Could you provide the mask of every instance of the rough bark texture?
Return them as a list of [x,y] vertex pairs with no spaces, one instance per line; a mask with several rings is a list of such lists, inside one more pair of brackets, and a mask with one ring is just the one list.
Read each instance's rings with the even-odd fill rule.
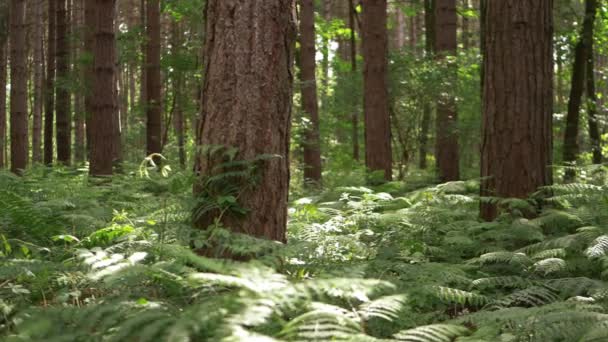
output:
[[48,0],[48,27],[46,72],[45,99],[44,139],[44,164],[49,165],[53,164],[54,141],[54,121],[55,99],[56,46],[56,12],[57,0]]
[[[240,204],[249,210],[245,218],[237,218],[227,214],[222,217],[222,222],[232,230],[272,240],[285,241],[289,176],[289,144],[292,86],[292,69],[295,33],[291,0],[263,0],[242,1],[208,0],[206,4],[206,25],[204,81],[201,120],[198,130],[198,147],[217,145],[238,148],[237,159],[250,160],[262,154],[271,154],[280,156],[259,163],[261,178],[253,189],[245,190],[238,199]],[[203,178],[218,173],[214,169],[221,160],[200,151],[195,164],[195,171]],[[197,225],[205,229],[217,215],[215,211],[198,218]],[[199,186],[195,186],[196,194],[203,189]]]
[[146,93],[147,99],[146,112],[147,119],[146,130],[146,151],[148,156],[154,153],[161,153],[162,146],[161,99],[160,55],[160,4],[159,0],[148,0],[146,9],[147,15],[147,32],[146,59]]
[[316,72],[316,60],[314,14],[314,0],[300,0],[300,42],[301,80],[302,108],[304,112],[308,117],[309,123],[305,130],[305,140],[303,144],[304,170],[304,180],[306,184],[318,185],[321,181],[322,168],[321,161],[319,123],[319,115],[317,97]]
[[386,0],[363,0],[363,21],[362,25],[363,37],[364,77],[364,104],[365,126],[366,160],[366,165],[369,171],[383,171],[385,180],[392,180],[392,172],[391,126],[388,107],[387,70],[387,4]]
[[[71,160],[71,126],[70,103],[70,94],[66,86],[57,86],[56,111],[56,129],[57,151],[57,161],[65,165],[69,165]],[[67,0],[58,0],[57,4],[56,49],[56,60],[57,76],[58,80],[65,82],[69,76],[69,55],[68,30]]]
[[42,162],[41,138],[42,130],[42,119],[43,95],[42,89],[43,83],[43,65],[42,60],[43,38],[43,20],[42,11],[44,2],[40,0],[34,5],[33,12],[33,32],[34,30],[33,38],[34,54],[33,59],[34,77],[33,81],[34,91],[34,97],[32,115],[33,119],[32,130],[32,160],[34,163],[38,163]]
[[[585,88],[586,67],[593,41],[593,30],[595,21],[597,4],[596,0],[586,0],[585,5],[585,16],[580,38],[575,48],[575,53],[572,73],[571,84],[566,122],[563,151],[563,162],[569,166],[575,165],[579,152],[579,147],[578,143],[579,135],[580,111],[582,103],[582,99]],[[565,170],[564,179],[566,183],[574,180],[576,173],[574,169],[569,168]]]
[[28,154],[28,123],[27,100],[27,70],[26,63],[27,59],[26,48],[26,4],[25,0],[10,0],[10,77],[11,81],[10,100],[10,125],[11,147],[11,171],[16,174],[20,174],[27,168]]
[[[481,174],[482,179],[481,195],[508,198],[526,198],[539,187],[552,184],[552,177],[550,168],[552,145],[553,64],[552,43],[553,24],[552,17],[553,0],[502,0],[500,1],[486,1],[484,59],[483,120]],[[497,216],[497,207],[489,203],[481,203],[481,217],[489,221]]]
[[94,71],[92,109],[90,121],[93,127],[91,131],[90,174],[94,176],[108,176],[113,174],[113,160],[115,137],[114,131],[117,107],[116,102],[116,94],[114,90],[115,65],[114,67],[115,55],[114,8],[116,0],[94,0],[95,6],[95,24],[87,26],[94,27],[94,41],[93,45],[94,59]]
[[[444,80],[449,83],[449,91],[447,91],[437,100],[436,135],[436,157],[439,180],[442,182],[459,180],[459,148],[457,124],[458,124],[457,113],[454,90],[457,84],[457,71],[456,66],[448,62],[447,69]],[[434,20],[435,28],[434,48],[437,58],[445,60],[449,56],[455,56],[457,47],[457,23],[456,0],[443,0],[437,2],[435,6],[435,16]]]

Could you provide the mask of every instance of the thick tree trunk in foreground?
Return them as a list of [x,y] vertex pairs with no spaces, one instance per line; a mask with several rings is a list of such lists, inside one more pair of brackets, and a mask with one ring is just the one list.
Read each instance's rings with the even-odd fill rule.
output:
[[392,177],[392,163],[391,130],[388,102],[387,59],[387,0],[363,0],[363,21],[362,25],[363,35],[364,79],[364,100],[366,159],[366,165],[369,171],[383,171],[385,180],[391,181]]
[[[582,99],[585,88],[586,68],[593,42],[593,34],[597,4],[596,0],[586,0],[585,5],[585,16],[580,38],[575,48],[575,54],[572,72],[571,85],[566,122],[563,151],[563,161],[566,165],[571,166],[575,165],[579,152],[579,147],[578,143],[579,135],[580,111],[582,103]],[[569,168],[565,170],[564,179],[565,182],[570,182],[574,180],[576,173],[574,169]]]
[[[552,178],[550,169],[552,146],[553,62],[552,39],[553,27],[552,16],[553,0],[502,0],[500,1],[486,1],[484,59],[483,120],[481,174],[482,179],[481,195],[508,198],[526,198],[540,187],[551,184]],[[488,203],[481,203],[481,217],[487,220],[493,220],[497,215],[498,211],[495,205]]]
[[[70,93],[64,84],[57,87],[56,110],[56,129],[57,151],[57,161],[65,165],[69,165],[71,160],[71,126],[70,103]],[[56,49],[56,58],[57,76],[58,80],[65,82],[69,76],[69,61],[68,24],[67,5],[65,0],[58,0],[57,4]]]
[[56,45],[56,12],[57,0],[48,0],[48,27],[46,73],[45,98],[44,140],[44,164],[49,165],[53,164],[54,144],[54,121],[55,99]]
[[26,45],[26,0],[10,0],[10,77],[11,81],[10,100],[10,125],[11,147],[11,170],[13,173],[20,174],[26,169],[28,158],[28,123],[27,100],[27,69],[26,64],[27,60]]
[[[84,93],[81,91],[75,94],[74,105],[74,126],[75,131],[74,138],[74,161],[77,163],[81,163],[85,162],[86,156],[85,133],[85,125],[86,109],[85,105],[86,87]],[[73,23],[74,31],[80,33],[77,35],[80,39],[75,46],[74,56],[75,54],[75,61],[80,61],[82,57],[84,34],[86,27],[84,24],[84,13],[86,0],[77,0],[74,6]],[[75,65],[75,70],[77,70],[79,77],[85,80],[85,85],[87,82],[87,74],[83,65]]]
[[[439,98],[437,103],[436,134],[436,159],[439,178],[441,182],[454,181],[459,179],[459,148],[457,124],[458,126],[457,112],[454,93],[457,85],[457,71],[456,66],[448,62],[445,78],[449,85],[449,91]],[[448,56],[455,56],[457,47],[457,23],[456,0],[442,0],[436,2],[434,14],[435,33],[434,42],[435,46],[434,51],[439,59],[446,60]]]
[[[291,0],[273,0],[242,2],[234,2],[222,0],[208,0],[206,4],[206,30],[204,80],[201,120],[197,142],[199,147],[221,146],[238,149],[237,159],[250,160],[262,154],[270,154],[278,157],[258,162],[261,173],[258,184],[252,188],[243,190],[238,199],[239,204],[248,210],[245,218],[235,217],[229,213],[222,216],[222,223],[234,231],[272,240],[285,241],[289,176],[289,150],[292,85],[292,68],[295,33]],[[200,149],[196,160],[195,171],[204,179],[219,172],[213,169],[223,160]],[[203,229],[209,226],[217,216],[218,212],[209,212],[195,218],[197,225]],[[200,184],[195,187],[195,194],[205,190]],[[240,180],[246,183],[251,180]]]
[[43,21],[42,10],[44,6],[44,1],[40,0],[33,7],[34,14],[33,27],[34,33],[33,37],[34,53],[33,59],[34,77],[33,81],[34,85],[34,101],[32,117],[33,117],[32,134],[32,159],[33,163],[38,163],[42,162],[42,140],[41,142],[42,127],[43,91],[42,92],[43,80],[43,65],[42,60],[43,38]]
[[305,129],[305,140],[303,144],[304,168],[304,178],[305,184],[320,184],[322,171],[320,146],[319,119],[317,96],[316,73],[316,60],[314,14],[314,0],[300,0],[300,40],[301,80],[302,108],[309,121],[308,125]]
[[117,108],[114,87],[115,65],[114,67],[115,55],[114,8],[116,0],[94,0],[95,4],[96,20],[94,26],[87,23],[89,28],[94,27],[94,41],[93,45],[94,57],[94,70],[92,110],[90,121],[94,129],[91,130],[90,174],[94,176],[112,176],[115,138],[114,132]]
[[160,66],[160,0],[148,0],[146,9],[147,15],[146,71],[146,94],[147,98],[146,113],[147,118],[146,131],[146,148],[147,156],[156,153],[161,153],[162,146],[161,135],[162,137],[161,108],[161,89]]

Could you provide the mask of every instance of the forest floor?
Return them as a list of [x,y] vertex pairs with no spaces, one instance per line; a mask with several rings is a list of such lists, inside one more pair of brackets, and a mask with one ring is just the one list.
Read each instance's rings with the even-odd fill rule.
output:
[[[608,256],[608,188],[600,181],[554,186],[541,215],[531,220],[520,216],[532,206],[528,200],[506,200],[501,204],[511,209],[492,223],[478,220],[478,182],[468,181],[426,186],[412,180],[369,187],[358,185],[330,188],[308,196],[301,195],[291,203],[287,245],[253,239],[219,227],[204,233],[190,229],[189,219],[197,202],[191,198],[192,176],[178,172],[166,176],[132,173],[93,186],[83,171],[36,169],[22,179],[3,172],[0,178],[0,339],[10,341],[332,341],[608,341]],[[216,252],[247,256],[248,263],[201,257],[192,252],[189,244],[221,246]]]

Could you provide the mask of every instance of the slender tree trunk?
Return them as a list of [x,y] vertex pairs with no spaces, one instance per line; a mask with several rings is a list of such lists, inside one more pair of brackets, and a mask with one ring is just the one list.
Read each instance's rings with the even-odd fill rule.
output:
[[[252,188],[242,190],[238,200],[240,205],[248,210],[245,218],[239,218],[227,213],[221,217],[221,223],[235,231],[272,240],[285,241],[289,176],[289,148],[292,90],[292,72],[295,32],[291,0],[268,0],[261,2],[227,2],[223,0],[207,0],[206,5],[206,25],[204,81],[201,120],[198,147],[221,146],[238,149],[236,159],[251,160],[262,154],[279,156],[259,162],[260,174],[257,184]],[[200,151],[197,158],[195,172],[204,178],[216,174],[216,167],[223,161],[210,153]],[[217,216],[218,212],[209,212],[194,218],[200,228],[207,228]],[[205,189],[199,183],[194,192],[199,193]]]
[[48,26],[46,76],[45,109],[44,132],[44,164],[49,165],[53,164],[54,140],[54,122],[55,100],[55,86],[56,64],[56,14],[57,0],[48,0]]
[[[321,82],[322,86],[322,97],[323,105],[325,106],[328,99],[329,76],[330,48],[330,40],[324,34],[322,41],[322,46],[321,50],[322,56],[322,60],[321,64],[322,70],[322,78]],[[331,0],[321,0],[321,13],[324,21],[328,22],[332,19],[331,12]]]
[[[350,39],[350,51],[351,73],[356,76],[357,70],[357,49],[356,36],[355,17],[356,13],[355,11],[354,0],[349,0],[349,17]],[[359,161],[360,159],[359,128],[359,110],[355,107],[351,116],[352,128],[353,156],[354,160]]]
[[10,93],[10,113],[11,159],[11,171],[16,174],[21,174],[27,168],[28,154],[28,123],[27,100],[27,73],[26,32],[27,28],[25,16],[26,16],[26,4],[25,0],[10,0],[10,78],[11,82]]
[[95,0],[85,0],[85,14],[84,45],[84,50],[91,58],[84,67],[85,83],[85,97],[84,101],[85,111],[85,123],[86,149],[90,160],[92,133],[93,128],[92,126],[91,117],[93,110],[95,94],[93,92],[95,74],[94,65],[95,61],[94,60],[95,56],[94,52],[95,36],[97,22],[96,5]]
[[364,79],[364,100],[366,155],[366,165],[369,171],[383,171],[384,179],[390,181],[392,177],[392,163],[391,130],[388,102],[387,59],[387,0],[363,0],[363,21],[362,25],[363,33]]
[[[174,71],[173,88],[173,94],[175,103],[175,107],[174,109],[175,113],[173,122],[177,141],[179,157],[179,164],[182,169],[186,168],[185,134],[184,121],[184,110],[182,89],[184,88],[184,78],[183,71],[178,69]],[[172,30],[172,55],[177,56],[181,53],[180,48],[183,43],[183,35],[182,28],[179,21],[173,20],[171,24]]]
[[[6,150],[6,124],[7,120],[6,113],[6,88],[7,80],[6,76],[7,70],[7,43],[6,36],[3,36],[0,32],[0,169],[5,168]],[[9,27],[4,23],[9,17],[2,18],[0,13],[0,29],[5,29]],[[0,9],[7,10],[3,7],[0,7]],[[8,32],[6,30],[2,32]]]
[[409,19],[409,45],[412,52],[414,52],[416,48],[418,39],[418,32],[417,34],[418,29],[415,16],[410,16]]
[[[553,0],[539,0],[532,2],[525,0],[485,1],[485,27],[483,115],[481,175],[481,195],[508,198],[526,198],[540,187],[552,184],[551,168],[553,91],[553,51],[552,47],[553,31]],[[498,209],[494,203],[481,202],[481,217],[487,220],[492,220],[498,215]]]
[[[405,46],[406,40],[405,31],[406,33],[406,20],[405,15],[401,9],[398,7],[395,9],[396,13],[396,23],[395,28],[396,32],[395,37],[395,50],[401,50]],[[349,0],[351,2],[353,1]]]
[[305,184],[314,185],[319,185],[321,181],[321,175],[322,171],[321,160],[319,128],[319,120],[316,79],[316,60],[314,14],[314,4],[313,0],[300,0],[300,48],[302,108],[309,120],[309,124],[305,129],[305,140],[303,144],[304,166],[304,178]]
[[[594,41],[593,36],[589,43],[587,60],[586,65],[586,81],[587,87],[586,87],[588,103],[587,103],[588,125],[593,157],[592,162],[595,164],[601,164],[602,162],[601,138],[598,125],[597,111],[598,101],[595,82],[595,60]],[[595,15],[596,8],[590,7],[592,8],[587,8],[587,15]],[[595,2],[595,0],[588,0],[587,3],[591,2]],[[594,10],[594,14],[590,12]]]
[[[454,181],[460,179],[459,168],[458,121],[454,90],[457,84],[457,67],[448,61],[446,77],[450,90],[437,101],[436,144],[436,157],[440,182]],[[438,58],[445,61],[450,56],[455,56],[457,47],[457,23],[456,0],[443,0],[437,2],[435,6],[435,36],[434,40],[435,46],[434,50]]]
[[[424,170],[428,168],[427,158],[429,134],[432,112],[431,102],[426,101],[423,106],[423,114],[421,124],[419,140],[419,168]],[[425,25],[425,51],[427,58],[433,55],[435,31],[434,16],[434,0],[425,0],[424,5],[425,11],[424,15]]]
[[[468,50],[470,47],[470,20],[467,15],[462,15],[462,27],[461,38],[464,50]],[[468,10],[470,6],[469,1],[470,0],[462,0],[462,3],[463,9]]]
[[[122,130],[121,126],[122,116],[122,109],[120,108],[121,98],[120,77],[120,69],[118,61],[118,55],[116,49],[116,43],[113,38],[111,47],[116,51],[111,52],[114,57],[113,61],[114,69],[114,75],[113,86],[114,98],[112,99],[115,107],[112,122],[113,141],[112,146],[112,158],[113,164],[117,167],[116,170],[120,172],[122,171],[122,161],[123,157],[122,152]],[[112,16],[113,27],[115,36],[119,33],[118,20],[119,17],[118,12],[117,1],[115,0],[113,7],[114,12]]]
[[[585,86],[585,71],[593,38],[593,31],[596,13],[597,4],[596,0],[585,0],[585,16],[580,38],[575,48],[575,54],[573,67],[566,125],[564,140],[563,155],[563,161],[566,165],[571,166],[575,165],[577,157],[579,153],[579,147],[578,143],[579,135],[580,110]],[[564,181],[569,182],[573,181],[576,174],[575,170],[571,168],[567,168],[564,175]]]
[[[65,84],[57,86],[56,113],[56,129],[57,151],[57,161],[65,165],[69,165],[71,158],[71,130],[70,107],[70,94]],[[57,4],[56,49],[56,56],[57,78],[63,83],[69,78],[69,55],[68,30],[67,0],[58,0]]]
[[42,60],[43,38],[43,20],[42,11],[44,2],[40,0],[33,7],[34,14],[33,17],[33,28],[34,32],[33,36],[34,54],[33,58],[34,78],[33,82],[34,86],[33,118],[32,135],[32,157],[33,163],[42,163],[42,152],[41,147],[43,95],[42,89],[43,83],[43,65]]
[[94,28],[94,40],[93,44],[94,60],[94,70],[93,91],[94,97],[92,103],[91,124],[94,128],[91,132],[90,174],[94,176],[108,176],[113,174],[113,161],[115,150],[115,136],[114,132],[117,108],[116,95],[114,90],[115,78],[115,44],[114,17],[116,0],[89,0],[94,2],[95,6],[96,18],[94,25],[86,25],[90,28]]
[[[146,65],[146,80],[147,84],[146,91],[147,97],[146,114],[147,118],[146,131],[146,137],[147,155],[161,152],[162,147],[161,142],[162,133],[161,112],[161,90],[160,67],[160,0],[148,0],[146,9],[147,15],[147,28]],[[159,157],[154,160],[160,162]]]
[[[74,114],[75,137],[74,155],[75,163],[83,163],[85,160],[86,149],[85,136],[85,123],[86,111],[85,107],[86,85],[84,93],[80,91],[75,94],[74,105],[75,116]],[[73,20],[75,31],[79,33],[78,37],[84,40],[85,35],[83,34],[87,28],[84,24],[84,13],[86,0],[75,0]],[[81,64],[75,64],[74,65],[79,77],[85,81],[85,86],[90,78],[87,79],[86,67]],[[74,48],[75,61],[80,61],[82,56],[83,46],[79,39]]]

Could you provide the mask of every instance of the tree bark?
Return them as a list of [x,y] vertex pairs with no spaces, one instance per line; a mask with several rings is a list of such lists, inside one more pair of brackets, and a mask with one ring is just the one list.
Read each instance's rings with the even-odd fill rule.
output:
[[55,87],[56,65],[56,14],[57,0],[48,0],[48,27],[46,73],[46,79],[44,131],[44,163],[50,166],[53,162],[54,146],[54,122],[55,100]]
[[84,36],[84,51],[89,57],[84,68],[85,90],[84,107],[85,105],[85,124],[86,150],[90,160],[92,133],[92,125],[91,118],[93,111],[94,94],[93,91],[95,74],[94,65],[95,52],[94,51],[96,26],[97,21],[96,6],[95,0],[85,0],[84,21],[85,21]]
[[[419,160],[418,164],[420,169],[424,170],[428,168],[427,158],[429,134],[432,112],[431,102],[426,101],[423,106],[423,114],[421,124],[419,139]],[[434,0],[425,0],[424,3],[425,39],[425,54],[427,58],[433,55],[435,31],[434,17],[435,5]]]
[[[257,163],[260,173],[256,186],[242,189],[238,198],[239,204],[248,210],[245,218],[239,218],[232,215],[223,215],[220,222],[234,231],[272,240],[285,241],[289,176],[289,149],[292,89],[292,69],[294,48],[295,30],[292,14],[293,2],[289,0],[272,0],[241,2],[218,0],[207,0],[205,9],[206,27],[202,109],[197,143],[199,147],[221,146],[238,149],[236,160],[251,160],[262,154],[269,154],[279,156]],[[199,148],[194,171],[203,178],[217,174],[216,167],[223,161]],[[208,212],[194,219],[198,227],[205,229],[218,217],[216,212]],[[195,193],[199,194],[205,189],[199,183],[195,188]]]
[[10,125],[11,147],[11,171],[16,174],[21,175],[27,166],[28,156],[28,123],[27,100],[27,68],[26,63],[27,59],[26,48],[26,4],[25,0],[10,0],[10,78],[11,82],[10,93]]
[[305,139],[303,143],[304,171],[304,179],[305,185],[320,185],[322,174],[320,144],[318,103],[317,96],[316,73],[316,56],[315,41],[316,37],[314,23],[314,4],[313,0],[300,0],[300,55],[302,108],[309,121],[304,133]]
[[[75,94],[74,103],[74,124],[75,128],[74,157],[76,163],[84,163],[86,156],[85,129],[86,108],[85,110],[86,87],[84,92],[80,91]],[[73,19],[74,32],[79,32],[78,37],[82,39],[78,41],[74,48],[75,61],[81,61],[83,54],[83,49],[84,33],[87,28],[84,22],[84,13],[86,0],[75,0]],[[88,80],[86,70],[87,66],[75,63],[75,70],[87,86]]]
[[115,74],[115,53],[114,10],[116,0],[88,0],[95,3],[95,22],[86,26],[94,28],[94,41],[93,45],[94,59],[94,70],[92,111],[90,120],[93,127],[91,131],[90,172],[91,176],[110,176],[113,172],[113,161],[115,149],[115,136],[114,132],[117,108],[116,95],[114,90]]
[[366,165],[369,171],[383,171],[384,180],[390,181],[392,177],[392,163],[391,128],[388,104],[387,55],[387,0],[363,0],[363,21],[362,25],[363,37],[364,77],[364,101],[366,156]]
[[[540,0],[531,2],[526,0],[485,1],[484,67],[482,150],[481,171],[481,195],[505,198],[526,198],[540,187],[552,184],[551,164],[552,142],[553,79],[553,23],[552,16],[553,0]],[[492,220],[498,215],[498,209],[494,203],[481,202],[481,217],[486,220]]]
[[435,36],[434,40],[435,46],[434,51],[438,59],[442,60],[447,63],[447,71],[445,78],[449,86],[449,91],[447,91],[437,100],[436,135],[436,158],[439,177],[441,182],[453,181],[460,179],[459,165],[458,121],[454,90],[457,85],[457,67],[447,59],[455,56],[457,47],[457,23],[456,0],[443,0],[436,3],[434,12]]
[[[593,157],[592,160],[593,164],[602,164],[601,136],[600,135],[597,115],[598,101],[595,82],[595,57],[593,31],[589,42],[588,53],[586,64],[586,75],[587,109],[589,136],[591,141],[591,145]],[[588,16],[596,16],[597,6],[596,0],[587,0],[586,11]]]
[[[576,46],[573,66],[566,124],[564,139],[563,154],[563,162],[568,166],[574,166],[579,153],[579,145],[578,143],[579,135],[580,110],[582,103],[582,98],[585,88],[585,74],[586,67],[593,41],[593,32],[596,14],[597,3],[596,0],[585,0],[585,16],[579,41]],[[572,182],[577,174],[573,168],[566,168],[564,176],[564,182]]]
[[[147,98],[146,113],[147,120],[146,129],[146,140],[147,156],[156,153],[161,153],[162,146],[161,99],[160,59],[160,0],[148,0],[146,9],[147,15],[147,27],[146,64],[146,80],[147,84],[146,89]],[[155,158],[156,163],[160,161],[160,158]]]
[[7,78],[7,48],[9,25],[9,3],[6,1],[1,1],[0,4],[0,170],[6,167],[6,140],[7,118],[6,116],[7,112],[6,92]]
[[39,0],[37,4],[35,4],[33,9],[34,13],[33,28],[34,32],[33,36],[34,54],[33,58],[34,78],[34,94],[33,111],[32,115],[33,119],[32,132],[32,159],[33,163],[42,163],[42,143],[41,139],[42,129],[42,122],[43,94],[42,90],[43,82],[43,65],[42,60],[43,38],[43,20],[42,11],[44,2]]
[[65,83],[69,76],[69,53],[68,30],[67,0],[58,0],[57,4],[56,49],[56,56],[57,78],[61,83],[57,88],[56,111],[56,129],[57,151],[57,158],[58,162],[64,165],[70,165],[71,157],[71,135],[70,100],[70,94]]
[[[184,119],[184,97],[182,91],[184,87],[184,72],[178,68],[174,72],[173,81],[172,79],[174,102],[175,103],[173,124],[177,140],[180,167],[185,170],[186,166],[185,136]],[[173,20],[171,24],[172,32],[172,55],[177,56],[181,53],[180,48],[183,43],[183,29],[181,26],[179,21]]]
[[[355,19],[356,11],[353,0],[349,0],[349,17],[350,39],[350,53],[351,71],[354,76],[357,72],[357,54],[356,31]],[[359,110],[355,107],[351,116],[352,128],[351,136],[352,134],[353,152],[353,159],[359,162],[360,158],[359,129]]]

